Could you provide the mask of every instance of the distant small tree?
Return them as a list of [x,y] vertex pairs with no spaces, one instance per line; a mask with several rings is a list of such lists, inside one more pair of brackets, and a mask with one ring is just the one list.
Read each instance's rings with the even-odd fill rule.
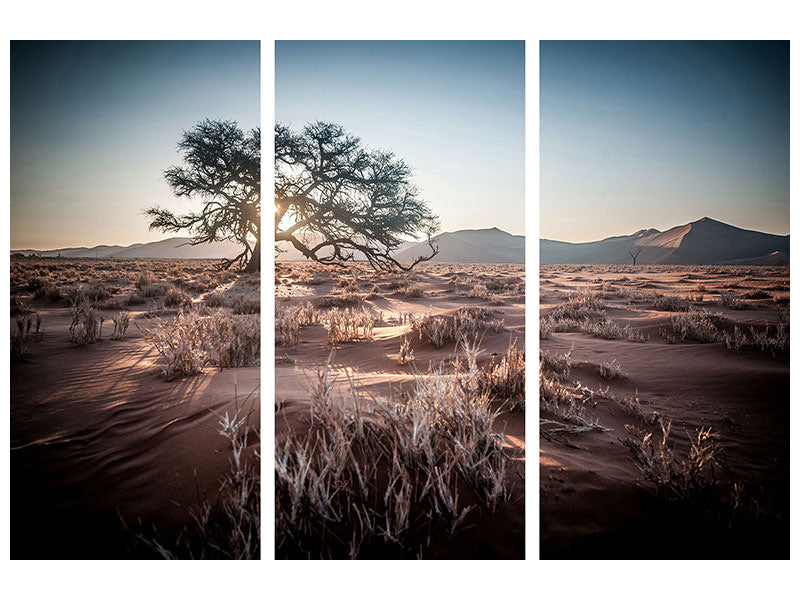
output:
[[[306,257],[321,263],[341,264],[361,256],[377,269],[409,271],[420,262],[429,260],[439,252],[432,239],[439,226],[438,219],[420,197],[418,189],[410,183],[411,168],[391,153],[364,148],[360,139],[347,133],[340,125],[315,121],[297,133],[278,123],[275,130],[275,241],[289,243]],[[393,255],[407,237],[416,238],[421,235],[426,236],[430,252],[414,258],[409,265],[401,264]]]
[[165,177],[175,196],[202,199],[203,205],[200,211],[177,216],[168,210],[156,207],[148,209],[146,213],[150,219],[150,228],[168,232],[188,231],[193,237],[191,244],[196,245],[216,241],[233,240],[242,245],[242,251],[235,258],[224,260],[221,266],[225,268],[235,266],[251,272],[260,271],[260,128],[244,133],[235,121],[205,120],[184,134],[178,145],[186,165],[165,170]]
[[641,247],[637,247],[632,251],[628,251],[628,254],[632,257],[633,263],[633,267],[634,265],[635,267],[637,258],[640,254],[642,250],[642,248]]

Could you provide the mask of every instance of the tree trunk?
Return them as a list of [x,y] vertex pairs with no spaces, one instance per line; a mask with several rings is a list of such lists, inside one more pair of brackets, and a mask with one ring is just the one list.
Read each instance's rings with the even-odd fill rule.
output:
[[260,272],[260,260],[261,256],[260,245],[260,240],[257,240],[252,256],[245,269],[245,273],[251,273]]

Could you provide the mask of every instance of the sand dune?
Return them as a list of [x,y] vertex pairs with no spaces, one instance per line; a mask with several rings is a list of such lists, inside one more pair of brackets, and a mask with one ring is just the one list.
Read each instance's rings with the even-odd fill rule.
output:
[[630,252],[640,250],[636,264],[788,264],[789,254],[789,236],[781,236],[743,229],[705,217],[697,221],[675,227],[663,232],[653,229],[641,230],[628,236],[617,236],[593,242],[571,243],[544,239],[540,240],[540,263],[545,264],[631,264]]
[[[442,233],[433,239],[434,244],[439,247],[439,254],[433,258],[433,262],[500,263],[523,263],[525,259],[525,240],[524,236],[510,234],[497,228],[470,230]],[[420,255],[429,253],[428,243],[420,242],[397,253],[397,258],[402,261],[409,261]]]

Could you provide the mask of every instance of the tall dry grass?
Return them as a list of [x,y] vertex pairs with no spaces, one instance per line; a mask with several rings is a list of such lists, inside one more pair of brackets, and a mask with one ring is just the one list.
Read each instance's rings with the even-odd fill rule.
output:
[[311,428],[303,435],[292,434],[276,447],[276,551],[278,557],[355,558],[362,556],[413,557],[421,550],[415,545],[426,539],[425,531],[433,528],[451,536],[457,533],[474,510],[494,512],[510,495],[505,479],[506,465],[502,436],[492,430],[497,414],[488,395],[482,392],[473,358],[466,357],[467,367],[449,376],[440,368],[416,380],[414,389],[400,402],[393,398],[368,398],[359,394],[352,383],[343,390],[327,366],[319,370],[312,386]]

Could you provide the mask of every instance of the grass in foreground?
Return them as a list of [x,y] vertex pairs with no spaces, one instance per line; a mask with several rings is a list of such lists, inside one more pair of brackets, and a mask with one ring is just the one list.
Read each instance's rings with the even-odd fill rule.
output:
[[495,409],[487,387],[518,390],[513,384],[499,382],[507,372],[514,372],[510,380],[519,381],[520,354],[512,348],[500,364],[492,365],[486,374],[476,365],[477,345],[465,348],[464,361],[453,374],[445,374],[441,367],[428,374],[417,377],[414,389],[399,400],[392,398],[367,398],[358,393],[351,381],[348,391],[342,392],[327,366],[319,370],[313,385],[310,429],[301,436],[292,435],[276,447],[276,555],[280,558],[308,558],[411,557],[424,555],[432,535],[455,536],[473,512],[493,513],[511,497],[506,481],[507,459],[503,451],[503,437],[492,430],[500,409]]

